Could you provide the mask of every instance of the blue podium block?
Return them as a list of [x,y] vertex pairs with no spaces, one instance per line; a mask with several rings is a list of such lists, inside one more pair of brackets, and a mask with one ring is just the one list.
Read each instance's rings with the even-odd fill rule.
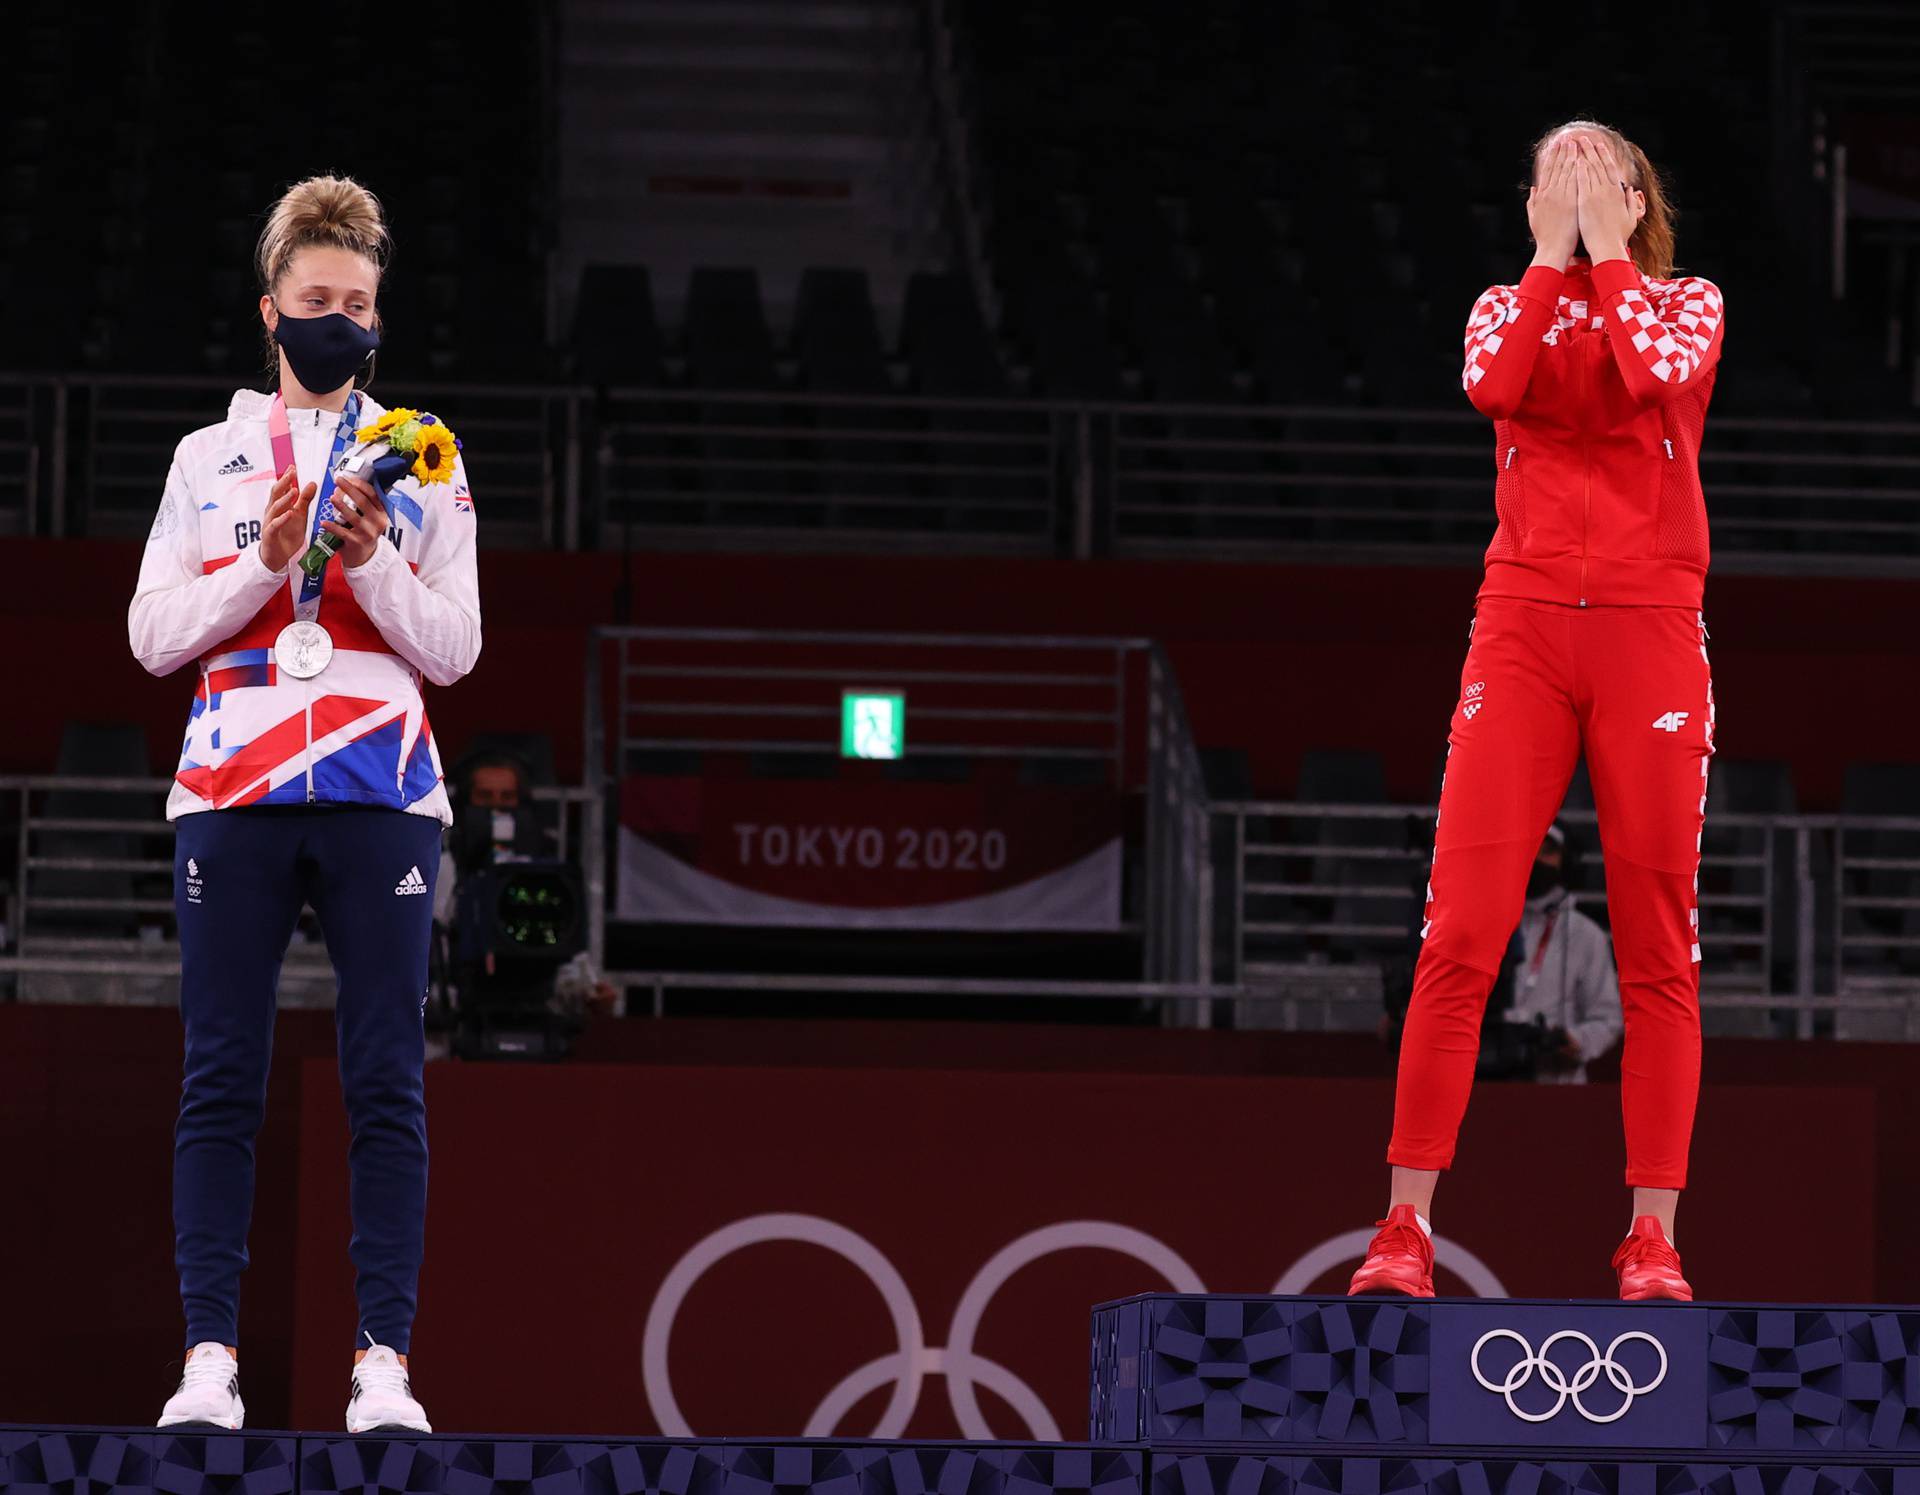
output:
[[1102,1305],[1093,1312],[1091,1415],[1095,1439],[1163,1443],[1515,1449],[1661,1450],[1726,1458],[1755,1454],[1920,1458],[1920,1312],[1903,1309],[1654,1303],[1242,1297],[1154,1294]]
[[1869,1464],[1664,1462],[1644,1457],[1621,1461],[1566,1458],[1534,1461],[1500,1458],[1388,1457],[1365,1455],[1290,1456],[1251,1451],[1225,1452],[1210,1449],[1154,1450],[1150,1465],[1148,1495],[1920,1495],[1920,1467]]
[[0,1427],[0,1491],[7,1495],[141,1495],[165,1491],[172,1495],[292,1495],[297,1489],[296,1444],[292,1436],[245,1434],[175,1434],[151,1430],[33,1429]]
[[1143,1495],[1147,1453],[1137,1448],[1058,1444],[771,1440],[638,1440],[241,1434],[170,1435],[146,1430],[0,1428],[0,1495]]
[[36,1429],[0,1428],[0,1489],[11,1495],[54,1495],[58,1492],[85,1490],[91,1495],[117,1495],[120,1491],[139,1492],[155,1489],[153,1433],[86,1429]]

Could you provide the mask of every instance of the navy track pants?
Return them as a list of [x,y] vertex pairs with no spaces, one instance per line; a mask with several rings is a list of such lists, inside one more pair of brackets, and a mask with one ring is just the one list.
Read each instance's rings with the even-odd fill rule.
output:
[[425,995],[441,828],[437,819],[388,809],[325,805],[217,810],[182,816],[176,826],[175,897],[182,950],[181,1010],[185,1035],[184,1081],[175,1138],[174,1203],[177,1261],[189,1347],[206,1341],[238,1346],[238,1301],[254,1193],[254,1145],[263,1117],[280,968],[304,901],[315,910],[336,972],[338,1053],[350,1134],[352,1244],[359,1312],[355,1346],[373,1341],[407,1353],[423,1252],[428,1155],[423,1087]]

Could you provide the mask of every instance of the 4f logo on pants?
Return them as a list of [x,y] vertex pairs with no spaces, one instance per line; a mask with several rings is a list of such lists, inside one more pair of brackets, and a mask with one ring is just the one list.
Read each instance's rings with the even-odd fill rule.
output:
[[1654,719],[1651,725],[1655,729],[1675,733],[1688,721],[1690,713],[1683,711],[1670,711]]

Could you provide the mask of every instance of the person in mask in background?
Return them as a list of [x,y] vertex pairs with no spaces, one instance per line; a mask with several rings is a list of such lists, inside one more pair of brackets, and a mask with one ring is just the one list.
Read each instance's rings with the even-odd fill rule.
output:
[[352,1256],[359,1307],[346,1430],[432,1430],[410,1383],[409,1350],[423,1250],[427,1172],[423,1020],[441,827],[452,819],[422,688],[453,685],[473,668],[481,647],[474,505],[458,446],[444,429],[432,444],[446,478],[408,475],[380,485],[335,469],[387,412],[364,391],[381,338],[376,302],[391,244],[380,203],[355,180],[323,176],[295,183],[270,210],[255,255],[272,388],[236,391],[225,417],[179,442],[146,546],[128,622],[131,651],[156,676],[194,664],[196,685],[166,814],[173,821],[185,1060],[172,1172],[176,1254],[187,1332],[183,1377],[159,1425],[241,1429],[238,1305],[254,1191],[254,1142],[263,1118],[281,964],[303,904],[313,906],[336,972],[340,1074],[351,1135]]
[[[1608,931],[1577,909],[1569,888],[1573,850],[1562,825],[1551,825],[1530,870],[1520,922],[1513,932],[1503,964],[1494,981],[1482,1026],[1477,1076],[1482,1079],[1583,1083],[1588,1064],[1611,1049],[1623,1034],[1623,1013]],[[1399,1047],[1408,1007],[1405,982],[1388,987],[1387,1010],[1379,1026],[1382,1041]],[[1419,950],[1420,921],[1409,929],[1410,954],[1402,969],[1409,972]]]
[[[531,812],[531,775],[525,763],[508,752],[480,752],[460,762],[452,779],[455,818],[441,856],[432,914],[444,949],[451,945],[460,876],[476,867],[504,862],[542,860],[554,855]],[[590,957],[583,951],[556,972],[549,1011],[577,1019],[620,1012],[621,991],[601,977]],[[450,994],[457,1004],[459,993]]]
[[455,814],[442,849],[433,907],[434,923],[447,929],[453,922],[458,877],[463,868],[486,863],[530,859],[541,854],[531,822],[517,813],[530,796],[530,773],[519,759],[504,753],[482,753],[466,759],[456,766],[449,782]]
[[1567,885],[1568,845],[1565,829],[1557,823],[1551,826],[1531,868],[1518,936],[1518,959],[1510,973],[1512,1002],[1504,1017],[1510,1022],[1544,1025],[1549,1040],[1537,1063],[1534,1077],[1544,1082],[1584,1083],[1588,1064],[1612,1048],[1623,1034],[1623,1014],[1609,935],[1598,923],[1577,909]]

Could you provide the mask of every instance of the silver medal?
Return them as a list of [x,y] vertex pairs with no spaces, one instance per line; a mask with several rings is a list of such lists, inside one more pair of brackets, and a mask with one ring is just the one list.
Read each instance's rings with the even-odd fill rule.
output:
[[333,641],[325,628],[314,621],[296,621],[282,629],[274,643],[274,656],[280,671],[294,678],[307,679],[314,677],[327,667],[333,654]]

